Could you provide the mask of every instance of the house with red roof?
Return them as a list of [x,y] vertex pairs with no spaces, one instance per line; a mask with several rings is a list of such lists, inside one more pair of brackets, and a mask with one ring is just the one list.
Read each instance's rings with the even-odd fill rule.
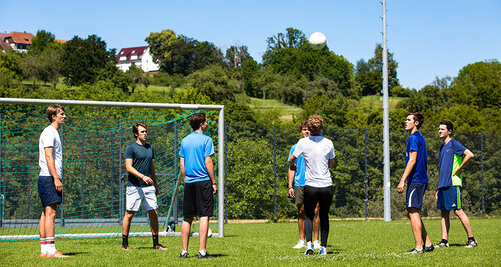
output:
[[155,73],[159,71],[159,64],[155,63],[149,51],[149,46],[142,46],[139,47],[122,48],[119,52],[116,57],[117,67],[123,71],[126,72],[133,63],[144,71],[148,73]]
[[4,35],[3,36],[3,42],[8,44],[12,49],[18,52],[27,52],[30,45],[31,45],[31,41],[34,36],[33,34],[24,32],[11,32],[11,33]]

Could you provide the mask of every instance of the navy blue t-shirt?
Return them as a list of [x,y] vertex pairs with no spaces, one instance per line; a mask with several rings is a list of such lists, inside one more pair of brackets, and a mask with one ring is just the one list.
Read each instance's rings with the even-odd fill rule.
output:
[[439,177],[438,188],[443,188],[452,186],[452,181],[453,167],[455,155],[462,156],[466,148],[459,142],[457,140],[451,139],[447,144],[443,144],[439,149],[438,165],[439,169]]
[[[134,142],[127,147],[124,154],[124,159],[133,159],[132,167],[142,174],[151,177],[151,170],[152,162],[154,155],[153,149],[150,144],[141,145],[136,142]],[[141,179],[130,173],[129,173],[128,177],[128,181],[135,186],[147,187],[148,185]]]
[[427,154],[426,143],[424,138],[422,134],[418,131],[417,131],[411,135],[408,140],[406,148],[406,167],[409,160],[409,155],[411,151],[417,152],[417,158],[414,167],[411,172],[407,178],[407,183],[413,182],[417,182],[428,183],[427,166]]

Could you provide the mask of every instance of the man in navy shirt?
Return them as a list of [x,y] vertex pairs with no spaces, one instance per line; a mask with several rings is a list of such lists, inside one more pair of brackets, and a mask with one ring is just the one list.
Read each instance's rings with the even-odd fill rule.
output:
[[426,143],[424,138],[418,130],[422,125],[425,117],[419,112],[408,112],[405,123],[405,128],[410,134],[406,148],[406,165],[404,173],[397,188],[398,193],[403,193],[406,179],[407,180],[406,203],[406,214],[410,220],[415,242],[415,247],[407,253],[416,253],[431,252],[434,248],[428,236],[423,223],[420,217],[419,212],[422,206],[423,197],[428,183],[427,166],[427,156]]
[[444,120],[440,122],[439,131],[439,137],[443,139],[443,143],[439,149],[438,165],[439,169],[439,175],[438,190],[436,194],[437,202],[437,209],[441,210],[441,218],[442,240],[434,247],[448,247],[448,234],[450,226],[449,217],[450,210],[453,210],[460,220],[467,234],[468,238],[466,246],[468,248],[477,246],[478,244],[473,235],[470,220],[464,212],[462,208],[461,198],[462,190],[462,178],[461,171],[466,164],[474,157],[473,153],[462,145],[458,141],[451,138],[453,131],[453,124],[449,121]]
[[182,140],[179,154],[180,158],[180,169],[184,182],[183,221],[181,230],[182,238],[182,251],[179,258],[188,258],[188,247],[191,225],[195,216],[200,216],[199,231],[199,250],[198,259],[213,258],[206,252],[206,246],[209,222],[209,217],[213,216],[213,209],[214,203],[213,196],[217,190],[217,186],[214,173],[214,165],[211,157],[214,153],[214,148],[212,139],[204,134],[208,129],[208,122],[205,113],[194,113],[189,119],[193,132]]

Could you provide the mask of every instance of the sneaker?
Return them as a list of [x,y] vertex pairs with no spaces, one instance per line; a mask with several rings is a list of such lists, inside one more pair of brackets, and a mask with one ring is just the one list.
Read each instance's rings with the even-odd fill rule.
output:
[[202,255],[199,251],[198,258],[199,259],[203,259],[214,258],[216,257],[211,255],[207,252],[206,251],[205,255]]
[[128,250],[126,251],[130,250],[129,246],[126,247],[122,246],[122,248],[121,246],[122,250]]
[[424,252],[423,249],[419,250],[415,248],[413,248],[413,249],[403,254],[420,254]]
[[306,249],[304,253],[304,255],[310,255],[314,253],[313,246],[313,244],[311,243],[306,245]]
[[297,249],[305,248],[306,246],[306,242],[303,240],[299,240],[297,244],[292,248]]
[[313,241],[314,250],[315,249],[321,249],[320,241],[318,240],[317,240]]
[[434,251],[434,246],[431,244],[432,245],[428,246],[425,245],[423,249],[423,252],[430,252]]
[[444,242],[442,241],[433,247],[438,248],[449,247],[449,246],[448,242]]
[[184,252],[186,253],[181,253],[179,257],[180,258],[188,258],[188,252]]
[[470,248],[478,246],[478,242],[474,239],[472,240],[468,240],[466,244],[465,248]]
[[40,252],[40,255],[39,256],[43,258],[47,257],[47,254],[45,253]]
[[70,256],[66,255],[65,255],[58,251],[57,251],[53,254],[47,254],[47,258],[66,258]]
[[153,249],[162,250],[168,250],[165,248],[160,244],[156,244],[158,245],[153,246]]
[[322,247],[319,252],[319,255],[327,255],[327,252],[325,247]]

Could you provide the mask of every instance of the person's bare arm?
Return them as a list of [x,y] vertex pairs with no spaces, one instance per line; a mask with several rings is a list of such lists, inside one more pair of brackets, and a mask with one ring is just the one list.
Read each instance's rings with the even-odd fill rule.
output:
[[328,166],[330,168],[334,168],[335,166],[335,158],[331,158],[333,159],[329,159]]
[[405,181],[412,170],[413,169],[417,159],[417,152],[415,151],[411,151],[409,154],[409,160],[406,167],[401,179],[398,185],[397,190],[400,194],[401,193],[405,190],[403,189],[404,187]]
[[126,170],[133,175],[141,179],[148,185],[153,185],[154,183],[153,179],[139,172],[132,166],[133,162],[133,159],[129,158],[126,158],[125,160]]
[[180,157],[180,172],[183,179],[183,182],[185,182],[185,178],[186,174],[185,172],[184,157]]
[[291,155],[291,157],[289,159],[290,164],[289,169],[295,171],[297,170],[295,162],[297,158],[293,155]]
[[470,160],[474,158],[474,154],[468,149],[466,149],[463,154],[464,155],[462,163],[456,170],[453,175],[460,175],[463,168],[464,167],[470,162]]
[[53,154],[53,147],[45,147],[44,149],[46,162],[50,173],[53,178],[56,189],[56,191],[60,192],[63,190],[63,186],[61,181],[57,173],[55,165],[55,161],[52,154]]
[[215,178],[214,169],[214,167],[212,159],[209,155],[208,157],[205,157],[205,165],[207,169],[209,176],[212,182],[213,189],[213,193],[215,194],[217,190],[217,186]]
[[294,179],[295,171],[294,171],[289,168],[288,171],[288,192],[290,197],[294,198],[295,196],[294,197],[293,183]]

